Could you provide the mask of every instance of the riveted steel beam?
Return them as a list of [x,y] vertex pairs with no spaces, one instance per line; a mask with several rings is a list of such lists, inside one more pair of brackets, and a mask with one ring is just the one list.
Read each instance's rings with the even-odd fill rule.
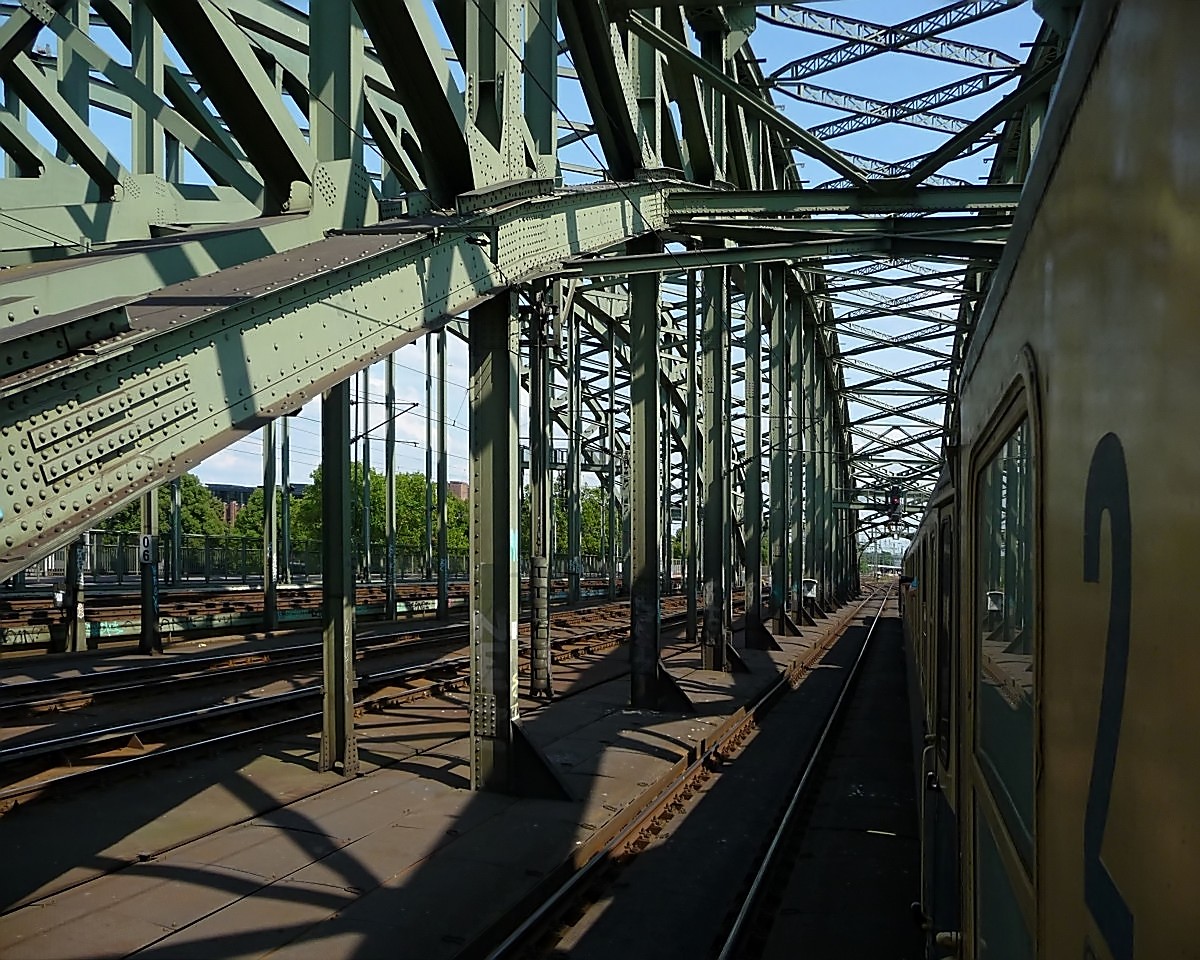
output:
[[[271,255],[246,268],[180,284],[121,307],[122,323],[84,354],[66,353],[43,367],[0,378],[0,449],[12,459],[11,484],[28,481],[30,503],[17,501],[0,522],[0,579],[24,565],[21,558],[48,553],[95,520],[131,499],[144,485],[182,474],[207,454],[258,428],[264,420],[296,409],[328,387],[516,279],[550,271],[557,262],[583,250],[606,247],[622,239],[632,229],[661,227],[665,217],[662,184],[629,184],[526,201],[500,212],[466,221],[469,230],[419,235],[382,232],[331,237],[300,252]],[[487,249],[473,241],[488,236]]]
[[704,670],[725,670],[729,668],[727,610],[731,586],[727,578],[730,547],[728,532],[731,503],[730,432],[727,412],[730,335],[728,317],[728,293],[726,271],[720,267],[710,267],[702,273],[701,303],[702,315],[701,338],[703,370],[703,471],[704,491],[702,537],[704,612],[702,654]]
[[[631,704],[636,708],[656,708],[659,704],[659,651],[661,572],[659,568],[660,504],[662,478],[660,474],[660,420],[661,416],[659,311],[660,287],[655,274],[638,275],[630,281],[630,437],[631,595]],[[637,242],[642,249],[658,246],[652,237]]]
[[802,190],[748,191],[717,191],[695,190],[673,192],[668,200],[671,218],[711,216],[740,217],[778,217],[814,214],[862,214],[1012,210],[1020,203],[1021,185],[1015,184],[959,187],[927,187],[900,189],[894,185],[881,185],[878,191],[830,188]]
[[469,324],[470,418],[471,593],[471,780],[473,788],[515,793],[517,777],[513,726],[519,717],[517,673],[518,567],[516,532],[519,528],[517,418],[518,400],[517,363],[519,338],[515,294],[504,293],[472,310]]

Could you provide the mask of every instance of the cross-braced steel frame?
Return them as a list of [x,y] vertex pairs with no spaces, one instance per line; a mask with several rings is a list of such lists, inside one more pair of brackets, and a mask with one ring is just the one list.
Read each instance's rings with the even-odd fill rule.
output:
[[[11,576],[115,510],[197,465],[206,456],[320,398],[325,531],[326,718],[322,764],[351,773],[356,765],[351,703],[354,575],[349,558],[351,376],[422,336],[439,338],[439,516],[445,517],[445,331],[468,341],[471,425],[473,783],[481,788],[555,789],[521,732],[515,685],[519,553],[529,552],[534,615],[532,693],[553,696],[544,598],[551,564],[548,493],[554,468],[568,492],[568,593],[579,597],[580,490],[594,483],[606,492],[605,547],[611,590],[631,593],[632,702],[653,709],[677,697],[658,659],[660,595],[684,589],[708,668],[731,667],[734,591],[745,594],[748,643],[765,642],[856,590],[858,544],[884,530],[903,531],[932,485],[954,431],[951,398],[963,345],[1018,201],[1064,41],[1044,27],[1027,55],[947,35],[1019,11],[1024,0],[965,0],[884,25],[800,5],[599,0],[470,0],[455,4],[352,0],[24,0],[0,4],[0,142],[7,176],[0,180],[0,342],[0,578]],[[954,71],[929,89],[891,98],[853,86],[863,63],[892,67],[915,55]],[[898,125],[939,139],[911,159],[878,158],[853,140]],[[532,539],[519,543],[521,396],[528,396]],[[751,40],[776,50],[783,35],[803,39],[791,63],[758,58]],[[264,581],[272,586],[279,567],[272,517],[264,545]],[[807,126],[777,106],[773,96],[828,113]],[[990,157],[983,184],[954,171],[977,154]],[[265,486],[275,485],[274,430],[268,430]],[[904,489],[907,510],[883,507],[890,489]],[[443,534],[439,611],[446,613]]]

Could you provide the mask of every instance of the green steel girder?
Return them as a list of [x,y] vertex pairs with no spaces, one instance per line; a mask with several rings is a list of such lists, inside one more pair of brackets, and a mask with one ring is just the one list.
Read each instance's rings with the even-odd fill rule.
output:
[[[638,183],[560,192],[556,196],[527,200],[467,222],[461,230],[413,235],[381,229],[330,237],[306,248],[173,286],[125,307],[132,333],[95,345],[95,353],[78,356],[54,370],[32,370],[17,384],[0,379],[0,447],[7,461],[0,483],[6,509],[0,524],[0,580],[11,575],[31,559],[66,543],[81,529],[154,485],[189,470],[201,459],[270,419],[296,409],[321,391],[512,283],[553,272],[554,264],[580,252],[612,246],[629,236],[660,229],[665,220],[664,184]],[[489,236],[490,250],[473,241]]]
[[[68,0],[44,0],[32,8],[17,7],[0,26],[0,73],[15,59],[18,54],[29,49],[50,16],[66,6]],[[34,16],[34,8],[39,12],[40,16]]]
[[106,198],[115,194],[118,184],[130,174],[123,164],[104,144],[83,119],[76,115],[50,78],[22,52],[0,69],[6,88],[10,85],[24,103],[69,154],[98,186]]
[[940,237],[964,239],[1005,239],[1013,217],[1004,215],[981,214],[973,215],[924,217],[890,216],[867,219],[851,217],[742,218],[734,219],[726,217],[680,219],[672,221],[681,232],[724,229],[761,231],[763,235],[789,240],[789,234],[824,235],[874,233],[882,235]]
[[[169,184],[154,175],[130,175],[118,186],[118,200],[103,202],[93,198],[95,191],[89,180],[74,184],[76,191],[63,190],[61,180],[57,189],[48,181],[45,192],[57,195],[57,201],[36,206],[23,206],[35,198],[27,192],[11,189],[24,181],[0,181],[0,264],[10,265],[73,254],[119,242],[151,239],[159,228],[214,225],[248,221],[258,215],[257,207],[232,188]],[[14,204],[2,202],[14,194]]]
[[15,115],[6,110],[0,112],[0,148],[6,155],[8,166],[16,168],[13,178],[35,183],[40,178],[60,180],[81,178],[90,183],[78,168],[74,168],[59,160],[32,135],[25,123],[19,121]]
[[[702,238],[725,239],[744,245],[801,242],[808,240],[830,240],[864,234],[899,237],[917,237],[927,240],[981,241],[980,251],[986,254],[988,241],[1004,241],[1010,229],[1006,226],[963,227],[952,224],[943,229],[927,229],[938,225],[936,221],[903,218],[896,222],[861,220],[828,226],[825,220],[758,220],[754,221],[728,220],[692,220],[674,224],[677,232]],[[922,228],[910,229],[906,224],[921,224]]]
[[[131,301],[161,287],[213,273],[319,240],[328,230],[372,224],[377,218],[366,171],[346,161],[320,165],[314,178],[323,185],[318,202],[309,213],[262,218],[226,228],[193,231],[146,244],[118,247],[103,253],[75,257],[63,264],[23,271],[1,285],[6,301],[6,317],[0,317],[0,340],[10,340],[22,334],[21,326],[34,320],[40,328],[53,328],[55,317],[86,317],[89,304]],[[165,208],[171,201],[164,182],[157,178],[130,178],[127,183],[151,187]],[[2,372],[12,373],[12,365]]]
[[71,43],[78,57],[82,58],[91,68],[114,84],[117,89],[130,98],[135,107],[143,111],[193,154],[201,164],[222,182],[235,187],[247,198],[257,202],[262,192],[263,184],[238,162],[176,112],[165,108],[157,94],[136,78],[132,70],[121,65],[64,17],[58,14],[46,25],[65,43]]
[[599,138],[609,173],[616,180],[630,179],[644,164],[632,105],[637,98],[630,85],[629,70],[624,52],[614,37],[614,29],[598,0],[572,0],[560,6],[559,17],[562,30],[583,85],[583,89]]
[[168,40],[191,67],[207,97],[219,111],[265,183],[273,210],[287,209],[293,183],[308,183],[316,164],[314,154],[253,51],[250,41],[219,0],[206,0],[202,3],[179,3],[174,0],[146,0]]
[[932,186],[902,189],[890,183],[879,183],[877,192],[848,188],[758,191],[697,190],[675,193],[669,199],[671,219],[710,216],[737,217],[791,217],[815,214],[835,214],[928,213],[970,211],[992,212],[1015,209],[1021,197],[1021,185],[998,185],[951,187]]
[[844,254],[871,256],[885,254],[889,241],[886,237],[827,242],[819,241],[746,247],[716,248],[658,254],[616,256],[574,260],[565,265],[565,271],[568,275],[585,277],[625,275],[650,272],[675,273],[686,270],[755,262],[788,261]]
[[883,235],[856,239],[812,240],[791,243],[767,244],[656,254],[616,256],[574,260],[565,265],[565,273],[572,276],[591,277],[651,273],[667,273],[725,265],[778,261],[792,261],[840,256],[899,258],[917,256],[927,259],[958,258],[973,260],[998,260],[1003,246],[989,241],[977,241]]
[[[704,111],[697,77],[669,56],[665,61],[663,73],[665,88],[679,111],[682,140],[680,144],[687,169],[692,180],[709,185],[715,178],[714,148],[707,118]],[[686,46],[683,18],[678,8],[668,7],[660,11],[661,27],[677,44]]]
[[769,102],[754,96],[669,34],[635,12],[630,12],[626,21],[630,30],[663,52],[674,64],[691,72],[745,110],[747,115],[764,122],[806,154],[818,160],[859,186],[866,187],[870,183],[866,173],[835,149],[828,146],[779,112]]

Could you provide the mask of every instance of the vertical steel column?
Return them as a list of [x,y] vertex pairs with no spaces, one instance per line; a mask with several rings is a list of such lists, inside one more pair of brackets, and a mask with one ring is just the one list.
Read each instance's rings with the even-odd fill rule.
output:
[[661,473],[659,508],[661,520],[660,527],[660,579],[662,595],[669,595],[672,591],[671,560],[671,536],[672,530],[670,497],[671,487],[671,459],[672,455],[671,434],[671,408],[669,403],[662,402],[660,417],[661,451],[660,455]]
[[[17,95],[11,84],[4,84],[4,112],[11,116],[18,128],[25,128],[27,124],[28,112],[23,102]],[[6,178],[18,178],[24,176],[40,176],[40,165],[34,170],[23,170],[11,154],[5,153],[5,159],[4,174]]]
[[282,582],[290,584],[292,580],[291,501],[290,466],[290,417],[286,416],[280,419],[281,451],[280,455],[281,473],[281,515],[280,574]]
[[704,670],[723,670],[727,669],[727,602],[730,541],[729,456],[729,427],[727,414],[729,337],[726,270],[720,266],[702,272],[702,320],[701,345],[703,354],[704,436],[703,470],[705,491],[703,533],[704,625],[702,648]]
[[828,360],[824,348],[824,338],[819,327],[815,333],[821,343],[821,459],[822,469],[821,500],[824,532],[823,575],[821,583],[822,595],[831,609],[837,605],[834,594],[834,535],[833,498],[834,472],[833,453],[833,414],[834,392],[833,385],[830,381]]
[[801,395],[801,440],[805,455],[803,462],[804,492],[804,518],[805,528],[803,576],[817,580],[819,592],[821,542],[820,537],[820,498],[818,494],[820,482],[820,434],[818,420],[820,383],[818,360],[816,356],[816,331],[814,325],[807,325],[802,342],[802,365],[803,391]]
[[823,361],[818,352],[817,340],[815,329],[806,339],[806,348],[811,349],[812,363],[812,405],[806,412],[806,427],[805,446],[810,449],[808,460],[812,465],[812,484],[806,488],[806,499],[811,499],[813,531],[812,544],[813,553],[808,565],[810,576],[817,581],[817,604],[824,608],[824,566],[826,547],[824,524],[824,435],[823,420],[824,400]]
[[761,375],[762,281],[759,265],[747,264],[744,275],[744,290],[746,299],[744,345],[746,444],[745,488],[743,505],[746,558],[745,595],[745,628],[747,640],[761,627],[762,559],[762,456]]
[[818,553],[815,559],[816,563],[819,601],[823,607],[828,607],[828,578],[830,543],[825,495],[828,484],[826,448],[827,441],[826,420],[828,399],[824,357],[820,351],[819,340],[814,331],[816,370],[815,392],[817,407],[814,415],[815,437],[815,458],[817,465],[816,485],[813,494],[817,501]]
[[180,142],[174,137],[167,133],[165,140],[164,177],[168,183],[179,184],[184,182],[183,151]]
[[433,414],[433,380],[432,351],[434,335],[429,333],[425,337],[425,429],[426,443],[425,478],[425,581],[432,581],[434,577],[433,560],[433,438],[432,430]]
[[358,758],[354,727],[353,687],[354,683],[353,635],[354,623],[354,583],[351,554],[351,472],[350,468],[351,436],[350,383],[348,379],[324,392],[322,399],[322,547],[324,695],[320,766],[321,771],[338,770],[346,776],[357,774]]
[[573,605],[578,604],[580,600],[581,541],[582,537],[581,497],[582,390],[580,364],[581,356],[579,328],[572,314],[566,317],[567,324],[568,376],[567,380],[568,422],[566,473],[567,501],[566,507],[568,568],[567,575],[567,603]]
[[741,567],[735,567],[736,546],[734,537],[733,492],[735,471],[732,434],[733,408],[732,384],[733,380],[733,368],[731,344],[732,334],[732,306],[730,273],[726,269],[721,302],[725,331],[723,341],[724,375],[723,446],[718,462],[722,481],[721,488],[723,503],[722,519],[720,534],[722,543],[724,612],[724,630],[727,640],[731,644],[733,621],[733,600],[734,590]]
[[170,532],[171,536],[170,553],[171,581],[172,585],[179,585],[182,581],[182,503],[181,478],[177,477],[171,481],[170,488],[171,509],[170,514]]
[[[60,40],[57,58],[59,92],[74,113],[87,124],[90,116],[90,82],[88,62],[77,52],[75,42],[71,39],[64,41]],[[88,0],[67,0],[58,5],[60,14],[80,32],[85,35],[90,32],[90,5]],[[59,144],[56,155],[58,159],[70,162],[71,158],[65,147]]]
[[805,352],[810,341],[811,327],[805,322],[806,300],[805,290],[797,286],[794,297],[789,295],[787,303],[787,319],[791,349],[792,384],[790,434],[793,439],[791,467],[789,512],[790,524],[789,546],[790,550],[791,597],[795,610],[803,609],[803,583],[806,552],[804,534],[805,506],[811,491],[805,482],[806,464],[811,462],[813,444],[807,442],[806,421],[804,402],[808,368]]
[[270,421],[263,426],[263,543],[262,560],[264,599],[263,608],[264,630],[272,631],[278,628],[277,588],[278,573],[277,551],[276,460],[275,421]]
[[526,0],[526,36],[523,65],[524,69],[524,113],[533,146],[536,152],[537,175],[543,179],[557,176],[557,90],[559,45],[557,40],[558,0]]
[[525,144],[522,130],[526,128],[522,110],[522,85],[519,81],[523,66],[520,48],[523,42],[522,19],[526,5],[520,0],[474,0],[465,7],[465,64],[467,79],[465,94],[466,119],[495,149],[499,156],[488,162],[479,151],[476,171],[484,182],[502,182],[525,175]]
[[845,432],[841,427],[841,402],[834,407],[834,433],[838,441],[835,454],[836,472],[834,479],[834,520],[838,526],[838,597],[843,603],[851,597],[850,580],[850,564],[848,564],[848,546],[850,546],[850,519],[853,511],[840,508],[839,503],[851,503],[850,491],[846,476],[846,457],[844,453]]
[[[629,277],[630,311],[630,488],[631,570],[630,593],[631,617],[631,703],[634,708],[656,708],[659,700],[658,682],[659,666],[660,620],[659,518],[661,507],[659,464],[659,434],[661,413],[659,335],[660,283],[658,273],[643,273]],[[655,238],[628,242],[629,253],[652,253],[661,250],[661,245]]]
[[448,589],[449,571],[448,548],[448,459],[447,436],[447,330],[443,327],[438,331],[436,344],[437,364],[437,400],[438,410],[437,433],[438,460],[437,469],[437,498],[436,503],[438,526],[438,618],[444,620],[449,618],[449,602]]
[[696,643],[699,634],[697,600],[698,560],[697,540],[700,532],[699,494],[700,484],[699,470],[700,450],[697,438],[701,428],[698,418],[698,381],[697,376],[698,312],[697,275],[694,270],[686,273],[687,284],[686,319],[687,357],[686,380],[687,405],[685,487],[686,502],[684,514],[685,558],[684,584],[687,600],[687,618],[686,635],[689,643]]
[[[67,616],[67,632],[65,648],[67,652],[82,652],[88,648],[88,641],[86,619],[84,574],[85,570],[85,552],[88,545],[87,534],[83,533],[68,547],[65,600]],[[140,651],[148,653],[154,649],[150,646]]]
[[[786,265],[776,264],[769,267],[770,287],[769,371],[770,512],[771,614],[774,619],[774,631],[782,635],[788,632],[789,553],[788,538],[790,523],[789,477],[790,467],[789,444],[790,440],[788,391],[790,378],[789,361],[789,343],[786,319]],[[795,382],[792,388],[798,391],[801,385]]]
[[387,419],[384,435],[383,467],[384,479],[384,531],[387,540],[383,571],[385,615],[390,621],[396,619],[396,353],[390,353],[386,361],[384,391],[384,415]]
[[[662,74],[662,56],[656,48],[642,39],[629,34],[627,56],[636,96],[638,136],[641,147],[642,166],[656,167],[661,165],[661,129],[660,94]],[[657,26],[661,23],[661,12],[657,9],[645,9],[642,13]]]
[[370,467],[369,366],[361,371],[359,381],[360,385],[361,441],[361,527],[362,547],[360,557],[360,579],[368,584],[371,580],[371,471]]
[[[726,172],[725,100],[724,95],[711,84],[702,84],[704,107],[713,152],[714,180],[723,182],[726,178]],[[698,33],[700,57],[724,73],[728,72],[726,53],[726,35],[719,30],[706,30]],[[706,541],[709,534],[705,533]]]
[[[130,9],[131,23],[131,52],[133,73],[136,79],[149,89],[160,99],[163,95],[164,83],[163,79],[164,53],[162,32],[145,0],[134,0]],[[131,152],[132,173],[165,175],[165,138],[157,128],[154,117],[136,103],[131,103],[132,154]]]
[[395,383],[396,357],[393,351],[386,360],[385,403],[386,428],[385,435],[385,506],[386,552],[384,569],[386,616],[387,620],[395,620],[397,613],[396,567],[396,533],[397,515],[396,492],[396,388]]
[[608,493],[606,533],[606,546],[608,565],[608,596],[610,600],[615,598],[617,594],[616,582],[617,552],[617,456],[615,421],[615,406],[616,394],[615,387],[616,353],[614,323],[610,321],[607,332],[608,366],[608,394],[606,412],[606,435],[608,462]]
[[159,618],[158,589],[158,549],[159,529],[158,490],[150,490],[142,495],[140,503],[141,513],[141,529],[143,538],[149,537],[148,546],[143,546],[140,552],[141,596],[141,629],[139,651],[143,653],[159,652],[163,651]]
[[622,575],[622,590],[625,594],[629,593],[632,581],[631,564],[631,540],[632,536],[630,490],[630,472],[631,468],[628,448],[626,448],[622,461],[621,508],[621,553]]
[[[320,770],[338,769],[347,776],[358,772],[358,758],[353,721],[353,651],[354,583],[351,565],[350,465],[351,449],[350,384],[348,380],[327,390],[322,397],[323,631],[324,691]],[[363,33],[351,3],[313,3],[309,13],[310,35],[323,38],[321,43],[311,45],[309,61],[309,105],[310,139],[318,162],[355,158],[355,138],[361,113],[361,65]]]
[[549,698],[552,694],[549,603],[551,558],[554,553],[551,538],[552,489],[551,454],[553,437],[550,410],[550,386],[551,372],[549,352],[550,328],[544,286],[537,286],[533,293],[533,302],[528,312],[529,364],[530,544],[531,652],[530,696]]
[[518,595],[517,531],[519,527],[518,496],[518,370],[519,344],[514,295],[505,292],[471,311],[469,320],[471,504],[471,780],[473,788],[509,791],[515,788],[514,723],[518,718],[518,656],[517,641]]

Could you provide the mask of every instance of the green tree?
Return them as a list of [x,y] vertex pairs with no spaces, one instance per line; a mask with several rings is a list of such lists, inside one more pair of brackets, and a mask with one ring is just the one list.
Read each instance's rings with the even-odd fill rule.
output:
[[451,493],[447,498],[447,541],[449,553],[461,555],[469,552],[469,524],[470,520],[469,501],[458,497]]
[[[424,554],[426,526],[426,483],[423,473],[400,473],[396,477],[396,548],[399,553]],[[322,488],[321,469],[313,471],[311,483],[303,497],[293,503],[292,514],[294,539],[320,539],[322,532]],[[456,554],[467,552],[469,545],[469,508],[467,502],[449,493],[447,500],[447,540],[449,553]],[[386,477],[372,468],[370,472],[371,496],[370,503],[372,544],[380,544],[386,541]],[[362,469],[355,463],[351,470],[351,536],[354,549],[361,549],[362,507]],[[430,484],[431,500],[436,511],[436,487]],[[433,517],[433,535],[436,549],[437,517]],[[261,530],[261,496],[257,529]]]
[[[418,473],[405,473],[396,475],[396,549],[398,553],[424,554],[426,525],[426,484],[424,474]],[[436,517],[434,523],[434,537],[436,537]],[[433,502],[436,511],[436,496]]]
[[[249,497],[246,504],[238,511],[232,526],[232,532],[239,536],[262,538],[265,519],[265,495],[262,488],[257,488]],[[277,537],[282,533],[282,492],[276,490],[276,515]]]
[[588,555],[600,555],[604,553],[605,545],[605,526],[607,522],[609,497],[602,487],[584,487],[581,492],[580,504],[581,516],[581,553]]
[[[181,476],[181,529],[184,534],[224,535],[230,530],[224,520],[220,501],[191,473]],[[100,526],[104,531],[114,533],[135,533],[141,531],[140,504],[136,501],[103,520]],[[164,484],[157,489],[160,530],[165,531],[170,528],[171,506],[170,484]]]
[[[322,468],[318,467],[313,472],[310,485],[302,497],[293,502],[291,514],[294,540],[308,539],[321,540],[323,529],[322,506],[323,486]],[[385,538],[386,479],[374,470],[369,470],[370,492],[370,532],[372,544]],[[361,464],[351,463],[349,492],[351,521],[351,545],[356,552],[362,550],[362,495],[363,477]]]
[[[605,550],[608,509],[608,494],[601,486],[582,487],[580,495],[581,528],[580,533],[580,552],[585,555],[602,555]],[[564,555],[568,547],[568,499],[564,485],[560,483],[553,499],[553,521],[555,532],[555,552]],[[531,549],[531,499],[530,486],[525,486],[520,517],[520,551],[527,556]]]

